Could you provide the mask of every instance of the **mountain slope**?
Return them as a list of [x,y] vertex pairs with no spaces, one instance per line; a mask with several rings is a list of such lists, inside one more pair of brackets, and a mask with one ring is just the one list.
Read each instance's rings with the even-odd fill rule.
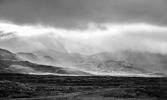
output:
[[143,74],[148,72],[143,69],[135,67],[131,64],[129,63],[127,63],[123,61],[116,61],[110,60],[108,61],[107,61],[100,63],[97,65],[97,69],[101,72],[106,72],[104,73],[108,72],[106,73],[115,72],[119,72],[128,73],[141,74]]
[[45,56],[42,58],[44,61],[51,62],[56,62],[56,59],[53,58],[49,56]]
[[[124,60],[111,60],[112,58],[114,59],[115,58],[115,54],[102,53],[87,57],[76,53],[71,54],[54,51],[46,52],[38,52],[38,54],[41,53],[40,58],[39,58],[35,55],[32,53],[17,53],[17,55],[9,51],[4,49],[0,49],[0,72],[5,73],[14,73],[35,74],[48,74],[69,75],[93,75],[89,73],[92,73],[97,75],[101,75],[104,74],[109,75],[113,74],[120,75],[124,74],[125,75],[148,75],[163,76],[167,75],[162,72],[161,74],[157,73],[155,73],[152,71],[147,71],[144,69],[138,66],[133,60],[134,59],[136,59],[134,55],[132,56],[125,56],[121,58],[127,58]],[[155,57],[153,56],[145,57],[144,55],[139,55],[141,56],[139,60],[143,61],[144,63],[147,62],[142,59],[147,60],[151,57]],[[165,61],[166,58],[164,56],[158,55],[158,57],[164,59],[163,61]],[[61,66],[61,62],[63,66],[63,64],[67,64],[67,67]],[[33,63],[31,62],[39,62],[39,64]],[[131,62],[129,61],[133,61],[133,63],[128,63],[126,62]],[[56,67],[59,66],[59,63],[61,67]],[[162,62],[164,64],[167,62]],[[23,59],[19,58],[22,57]]]
[[85,70],[89,72],[91,72],[98,75],[113,75],[117,76],[117,75],[121,76],[119,75],[125,75],[123,76],[127,75],[129,76],[130,75],[138,76],[139,75],[148,75],[152,73],[150,72],[149,72],[141,68],[137,67],[136,67],[132,64],[131,63],[127,63],[124,61],[119,61],[109,60],[107,61],[103,61],[99,62],[95,61],[83,61],[79,63],[76,64],[75,67],[80,69]]
[[41,61],[43,64],[56,65],[59,63],[58,60],[50,56],[45,56],[41,58]]
[[78,62],[83,60],[84,56],[81,55],[77,53],[70,53],[72,54],[69,53],[56,51],[54,50],[41,51],[43,50],[34,52],[34,55],[35,53],[38,57],[42,57],[49,56],[54,59],[56,59],[56,62],[60,64],[60,63],[65,66],[69,66],[74,64]]
[[93,75],[83,71],[70,68],[65,68],[53,66],[47,65],[43,65],[32,63],[28,61],[22,60],[24,59],[19,59],[19,57],[17,55],[21,55],[20,56],[27,58],[29,57],[29,60],[37,60],[38,62],[39,58],[38,57],[32,54],[28,53],[19,53],[16,55],[16,54],[13,53],[4,49],[0,49],[0,72],[3,73],[16,73],[33,74],[47,74],[64,75]]
[[109,52],[103,52],[92,55],[91,55],[87,58],[92,61],[94,61],[101,62],[110,60],[119,61],[123,61],[128,62],[134,65],[135,66],[136,66],[145,70],[150,71],[152,72],[157,71],[165,73],[167,73],[167,54],[159,54],[147,52],[139,52],[127,51],[124,51],[120,52],[113,53]]
[[18,61],[4,60],[0,60],[0,72],[15,73],[33,74],[55,74],[64,75],[62,74],[67,75],[91,75],[91,74],[78,70],[68,68],[56,67],[54,66],[40,65],[28,62],[29,61]]
[[105,52],[99,52],[101,53],[94,54],[87,57],[88,60],[93,61],[101,62],[102,61],[112,60],[116,60],[116,59],[113,53]]
[[37,56],[32,53],[28,53],[20,52],[15,54],[17,54],[17,56],[18,56],[26,61],[34,62],[35,63],[39,63],[40,61],[40,60]]
[[4,59],[15,60],[21,60],[21,58],[20,58],[15,54],[7,50],[3,49],[0,48],[0,59]]

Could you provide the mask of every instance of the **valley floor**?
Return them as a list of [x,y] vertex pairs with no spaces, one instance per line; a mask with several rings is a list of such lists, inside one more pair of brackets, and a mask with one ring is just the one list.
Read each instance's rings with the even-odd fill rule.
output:
[[5,100],[167,100],[167,78],[158,78],[138,77],[122,77],[100,76],[63,76],[41,75],[34,75],[12,74],[2,74],[1,72],[0,77],[0,99]]

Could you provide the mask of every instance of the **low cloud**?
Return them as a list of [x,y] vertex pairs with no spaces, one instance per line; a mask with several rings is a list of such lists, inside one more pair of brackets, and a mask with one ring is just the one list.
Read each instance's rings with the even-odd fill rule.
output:
[[1,23],[0,26],[0,30],[7,34],[12,31],[15,35],[3,37],[0,37],[0,47],[6,48],[11,50],[15,52],[22,51],[32,52],[37,50],[46,49],[51,49],[59,51],[68,52],[72,53],[76,52],[84,54],[92,54],[100,52],[116,52],[128,50],[131,51],[147,52],[154,53],[159,53],[163,54],[167,53],[167,27],[163,26],[154,25],[143,23],[121,24],[100,24],[98,25],[93,23],[89,24],[87,29],[83,30],[75,29],[77,30],[71,30],[46,26],[45,27],[40,25],[36,26],[23,26],[15,25],[11,23]]

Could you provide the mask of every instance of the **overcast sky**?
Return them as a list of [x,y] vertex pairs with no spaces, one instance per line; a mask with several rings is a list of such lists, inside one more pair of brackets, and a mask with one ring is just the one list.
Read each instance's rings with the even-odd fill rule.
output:
[[0,46],[15,51],[13,52],[24,51],[34,51],[38,49],[44,49],[48,48],[60,51],[69,52],[77,52],[85,54],[91,54],[106,51],[120,51],[127,50],[140,51],[144,51],[156,53],[167,53],[167,0],[0,0],[0,29],[4,31],[9,32],[7,31],[15,32],[15,36],[4,37],[4,36],[0,38]]
[[0,19],[10,21],[19,24],[38,24],[38,23],[46,25],[52,25],[56,27],[63,27],[67,28],[76,27],[83,27],[89,23],[91,22],[96,23],[128,23],[145,22],[153,24],[163,25],[167,25],[167,1],[165,0],[0,0]]

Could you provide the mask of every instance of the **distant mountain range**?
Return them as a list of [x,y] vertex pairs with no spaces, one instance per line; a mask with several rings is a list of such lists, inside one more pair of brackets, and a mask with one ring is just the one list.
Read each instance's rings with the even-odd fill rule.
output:
[[42,61],[44,61],[48,63],[53,64],[57,62],[57,60],[56,59],[51,57],[52,56],[44,56],[42,59]]
[[116,54],[108,53],[101,53],[89,56],[82,55],[77,53],[68,53],[60,52],[52,50],[46,51],[40,51],[32,53],[20,52],[15,54],[9,51],[4,49],[0,49],[0,72],[7,73],[14,73],[35,74],[44,74],[65,75],[110,75],[139,76],[167,76],[165,73],[155,72],[150,71],[146,70],[141,67],[137,66],[138,63],[132,62],[134,63],[128,63],[127,60],[131,61],[135,55],[131,56],[128,55],[126,59],[122,57],[122,59],[120,59],[120,55],[116,56]]
[[121,75],[126,76],[124,75],[132,76],[145,75],[149,75],[149,74],[153,75],[153,74],[141,68],[136,67],[131,64],[132,63],[127,63],[123,61],[119,61],[110,60],[106,61],[98,62],[89,61],[85,62],[81,62],[76,65],[76,67],[80,67],[78,68],[89,70],[89,71],[92,70],[92,71],[103,75],[103,74],[106,75]]
[[97,67],[99,70],[99,71],[106,72],[114,72],[112,71],[117,72],[132,73],[142,74],[143,73],[147,73],[147,71],[143,70],[145,69],[134,67],[132,64],[128,63],[127,63],[123,61],[118,61],[108,60],[110,61],[106,61],[98,64]]
[[133,64],[133,66],[144,69],[145,70],[152,72],[157,71],[165,73],[167,73],[167,54],[160,54],[145,52],[141,52],[125,51],[121,51],[123,52],[113,53],[107,52],[103,52],[89,56],[88,58],[92,61],[97,62],[101,62],[110,60],[119,61],[123,61]]
[[15,54],[18,56],[19,56],[19,57],[24,59],[25,60],[35,63],[39,63],[40,61],[40,60],[37,56],[32,53],[28,53],[20,52]]
[[7,60],[20,60],[22,59],[15,54],[7,50],[3,49],[0,48],[0,59]]
[[[32,74],[45,74],[62,75],[92,75],[92,74],[79,70],[70,68],[66,68],[54,66],[38,64],[29,62],[28,60],[27,62],[28,59],[33,61],[34,60],[39,60],[38,57],[37,58],[34,54],[28,53],[17,53],[17,55],[4,49],[0,49],[0,72],[3,73],[15,73]],[[16,56],[19,55],[20,57]],[[19,58],[22,57],[24,58]]]

